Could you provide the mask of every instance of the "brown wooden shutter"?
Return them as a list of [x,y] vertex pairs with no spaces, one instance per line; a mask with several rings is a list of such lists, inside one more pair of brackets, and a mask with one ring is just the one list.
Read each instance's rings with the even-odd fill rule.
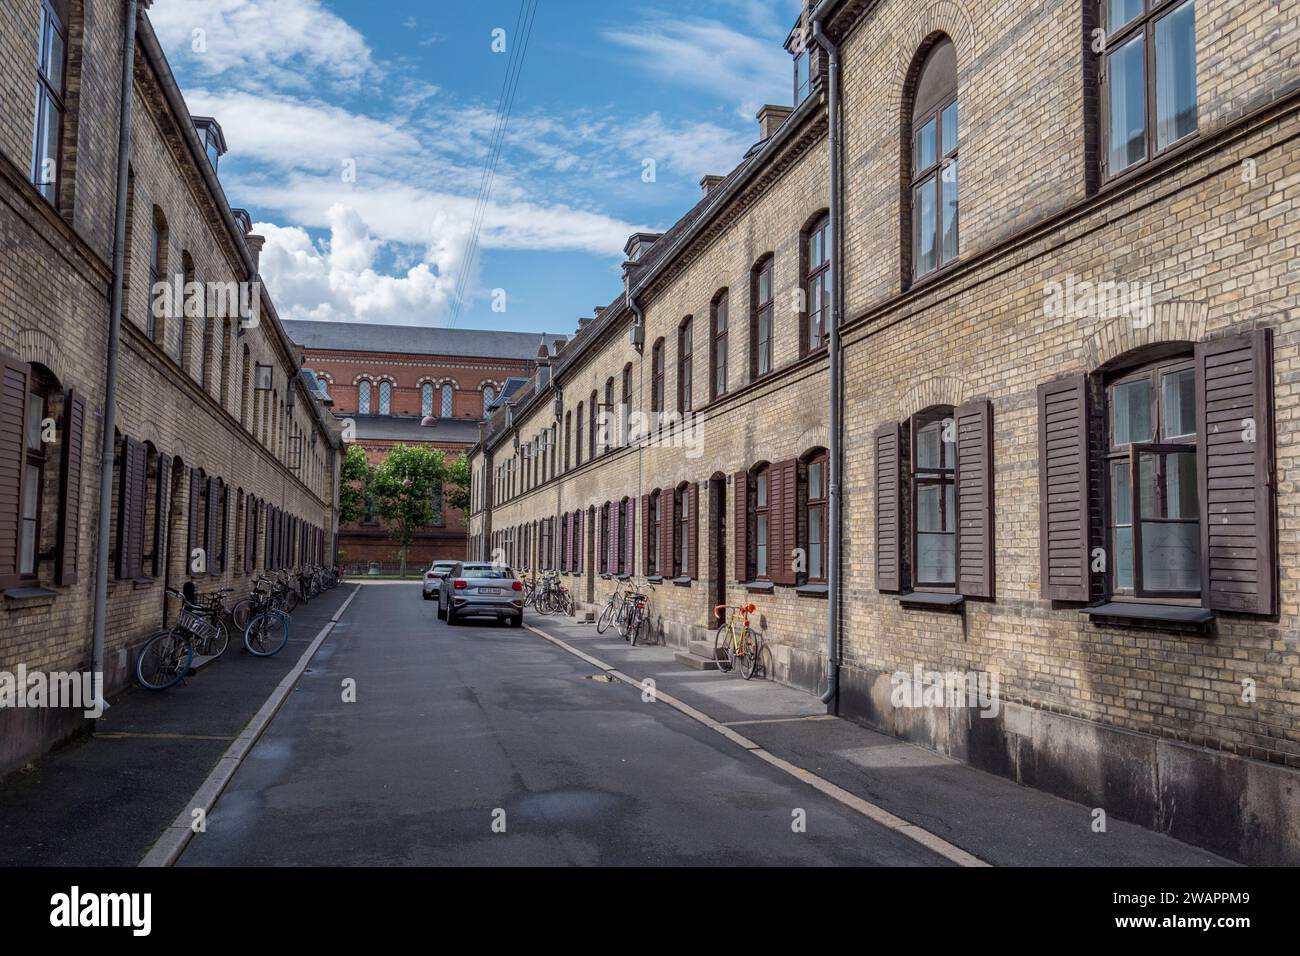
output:
[[635,542],[636,512],[634,500],[630,497],[621,505],[624,512],[623,534],[624,556],[625,565],[624,570],[626,574],[631,575],[635,574]]
[[660,570],[661,575],[667,579],[677,575],[677,554],[674,545],[675,540],[676,506],[675,488],[663,488],[660,493],[661,509],[661,522],[658,530],[660,557],[663,566]]
[[572,512],[563,514],[563,529],[564,541],[563,564],[561,570],[566,573],[571,570],[572,564]]
[[612,575],[617,574],[617,558],[619,515],[620,509],[617,503],[611,501],[606,503],[608,511],[607,536],[605,544],[606,562],[606,572]]
[[31,377],[30,365],[0,353],[0,589],[16,586],[20,579],[20,563],[22,478],[26,455],[26,416]]
[[118,493],[118,518],[115,574],[118,579],[131,579],[139,577],[142,571],[143,519],[144,491],[143,484],[147,459],[144,446],[128,436],[122,440]]
[[205,506],[205,543],[207,570],[210,575],[216,575],[218,557],[217,552],[220,484],[218,479],[214,477],[209,477],[206,483]]
[[265,566],[267,570],[275,570],[275,553],[274,549],[275,527],[275,506],[265,505]]
[[1201,506],[1201,569],[1203,601],[1212,609],[1267,615],[1277,613],[1278,603],[1274,458],[1273,383],[1271,330],[1264,329],[1196,345],[1198,433],[1202,452],[1198,457],[1198,475]]
[[688,567],[685,573],[694,580],[698,577],[698,534],[699,496],[697,483],[692,481],[688,485],[687,493],[688,537]]
[[1081,374],[1039,386],[1040,546],[1041,575],[1040,592],[1045,599],[1067,601],[1088,601],[1090,597],[1089,559],[1088,401],[1086,376]]
[[153,555],[151,573],[156,578],[164,577],[166,573],[169,543],[172,473],[173,457],[159,453],[157,463],[157,478],[155,490],[155,523],[153,543]]
[[734,552],[733,558],[734,572],[737,583],[748,583],[748,504],[749,500],[748,489],[748,471],[738,471],[733,474],[733,504]]
[[641,498],[641,526],[643,530],[642,535],[642,566],[644,574],[649,574],[651,565],[651,536],[649,532],[651,525],[651,496],[645,493]]
[[904,507],[901,477],[901,429],[896,422],[882,425],[875,431],[873,441],[876,472],[875,486],[876,552],[875,586],[878,591],[900,591],[902,587],[902,511]]
[[250,572],[256,570],[256,545],[260,511],[260,503],[255,496],[249,495],[246,501],[247,512],[246,517],[246,548],[245,569]]
[[968,597],[993,598],[994,587],[993,468],[992,406],[988,400],[977,400],[958,407],[953,414],[957,443],[956,451],[957,591]]
[[772,465],[769,469],[769,577],[774,584],[791,585],[797,583],[793,564],[792,553],[797,544],[797,460],[791,459]]
[[64,402],[61,467],[60,473],[58,539],[57,556],[55,563],[55,580],[58,585],[75,585],[78,581],[79,537],[81,510],[81,486],[83,459],[83,443],[85,427],[85,401],[70,388],[65,394]]

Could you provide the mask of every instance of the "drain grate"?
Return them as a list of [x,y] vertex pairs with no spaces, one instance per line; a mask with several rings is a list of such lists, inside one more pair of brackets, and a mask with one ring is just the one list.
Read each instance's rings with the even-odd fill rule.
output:
[[607,674],[602,673],[600,674],[586,675],[585,679],[610,683],[614,682],[615,678]]

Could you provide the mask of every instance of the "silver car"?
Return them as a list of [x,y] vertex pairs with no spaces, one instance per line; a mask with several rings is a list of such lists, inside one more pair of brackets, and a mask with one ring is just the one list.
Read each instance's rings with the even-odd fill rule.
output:
[[451,560],[438,560],[433,562],[429,569],[424,573],[422,589],[424,600],[431,600],[436,596],[442,579],[454,569],[458,562]]
[[440,582],[438,616],[452,625],[469,616],[486,616],[509,620],[511,627],[521,627],[523,622],[523,585],[511,568],[504,565],[485,562],[461,562]]

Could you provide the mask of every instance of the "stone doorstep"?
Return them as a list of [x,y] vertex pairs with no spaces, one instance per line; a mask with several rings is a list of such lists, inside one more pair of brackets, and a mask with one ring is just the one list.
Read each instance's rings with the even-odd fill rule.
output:
[[710,656],[706,657],[693,653],[679,651],[674,653],[674,661],[689,668],[700,671],[717,670],[717,661],[712,656],[711,650]]

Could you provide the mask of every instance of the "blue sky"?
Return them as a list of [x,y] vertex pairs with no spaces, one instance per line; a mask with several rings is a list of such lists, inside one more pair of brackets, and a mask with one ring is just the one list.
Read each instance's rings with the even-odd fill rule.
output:
[[[475,206],[511,50],[522,41],[519,0],[161,0],[149,13],[193,113],[219,119],[231,150],[222,162],[221,179],[233,205],[247,208],[267,241],[261,268],[282,317],[434,325],[449,323],[458,289],[465,289],[458,326],[570,333],[579,318],[618,295],[623,244],[631,231],[665,229],[697,200],[701,175],[728,172],[757,138],[755,115],[761,104],[791,102],[791,61],[780,45],[799,14],[801,0],[668,0],[644,5],[590,0],[538,0],[511,118],[479,236],[479,255],[466,259]],[[493,30],[505,30],[506,53],[493,52]],[[505,313],[491,309],[496,289],[505,290]],[[653,161],[654,182],[643,181],[648,161]]]

